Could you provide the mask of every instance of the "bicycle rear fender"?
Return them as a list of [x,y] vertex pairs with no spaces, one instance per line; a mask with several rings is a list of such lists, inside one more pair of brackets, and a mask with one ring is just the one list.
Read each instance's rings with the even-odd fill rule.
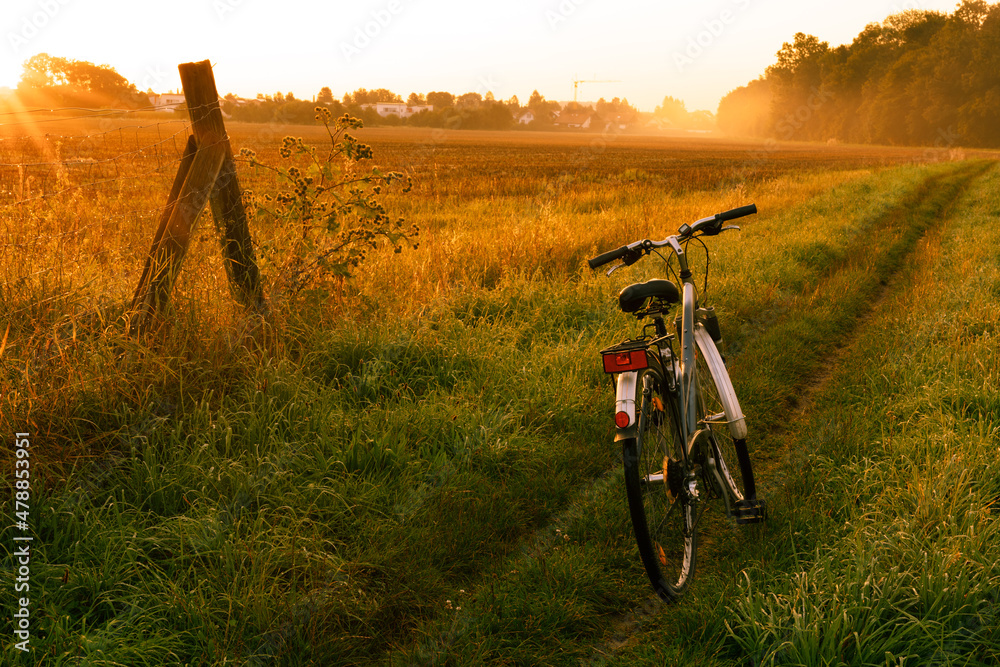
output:
[[704,358],[717,387],[726,413],[726,418],[731,435],[736,440],[745,439],[747,435],[746,423],[728,372],[715,344],[705,327],[699,322],[695,327],[695,337],[697,345]]
[[615,406],[615,413],[624,412],[629,416],[628,426],[622,428],[616,427],[615,442],[635,437],[637,420],[636,413],[636,396],[638,376],[638,371],[618,373]]

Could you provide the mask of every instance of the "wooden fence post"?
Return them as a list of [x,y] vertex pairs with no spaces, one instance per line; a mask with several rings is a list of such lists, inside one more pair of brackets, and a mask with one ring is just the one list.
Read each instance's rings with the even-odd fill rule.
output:
[[133,322],[133,333],[137,330],[143,318],[148,318],[153,313],[147,312],[153,304],[149,303],[145,305],[150,288],[151,275],[153,271],[153,262],[186,178],[190,170],[197,149],[197,145],[193,136],[189,136],[182,157],[166,206],[163,212],[155,235],[150,253],[147,257],[144,268],[132,300],[131,309],[138,316]]
[[200,145],[205,145],[204,137],[211,136],[219,137],[224,153],[222,165],[214,188],[210,197],[210,204],[217,228],[222,235],[222,251],[232,293],[239,303],[246,308],[262,314],[267,310],[251,239],[248,222],[237,177],[232,151],[219,104],[219,98],[210,61],[180,64],[179,71],[192,124],[192,130]]
[[168,300],[199,216],[206,204],[210,203],[217,228],[222,235],[222,249],[232,293],[244,307],[265,316],[268,309],[261,285],[231,148],[226,132],[210,61],[181,64],[179,69],[192,124],[192,135],[188,140],[170,194],[132,302],[131,332],[138,333],[147,330]]
[[[178,275],[198,217],[205,206],[215,185],[224,157],[224,149],[216,136],[207,135],[202,138],[206,143],[193,152],[186,149],[174,186],[178,194],[169,200],[164,216],[166,222],[161,224],[133,302],[133,309],[136,316],[132,324],[132,331],[142,333],[149,328],[157,314],[167,302],[175,280]],[[177,188],[177,181],[182,181],[181,187]]]

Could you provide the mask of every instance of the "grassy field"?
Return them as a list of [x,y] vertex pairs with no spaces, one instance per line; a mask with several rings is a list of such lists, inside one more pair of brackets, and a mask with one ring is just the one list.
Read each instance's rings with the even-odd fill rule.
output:
[[[184,126],[143,119],[141,129],[76,119],[27,140],[24,127],[4,128],[0,164],[4,312],[0,317],[0,432],[31,432],[31,655],[14,654],[12,631],[4,635],[5,650],[25,664],[547,664],[991,664],[1000,660],[1000,481],[995,297],[1000,296],[1000,170],[987,154],[948,162],[936,151],[569,134],[361,130],[383,166],[413,172],[414,192],[387,195],[387,205],[421,226],[419,250],[375,255],[367,270],[341,292],[275,300],[273,326],[255,342],[228,293],[212,225],[205,219],[174,295],[176,325],[156,345],[126,339],[118,319],[135,286],[184,138]],[[687,221],[754,200],[762,213],[713,241],[709,298],[720,314],[732,374],[751,427],[750,448],[771,513],[768,524],[739,531],[718,527],[704,537],[692,594],[676,606],[652,598],[632,540],[611,423],[611,381],[600,372],[597,350],[631,333],[631,324],[613,305],[619,288],[662,273],[651,259],[608,277],[586,271],[583,259],[636,238],[661,238]],[[282,135],[322,138],[314,128],[234,126],[232,143],[273,161]],[[14,528],[5,530],[0,587],[15,587]],[[253,231],[259,244],[281,242],[288,231],[259,220]],[[261,171],[243,170],[243,186],[261,193],[274,186]],[[6,479],[15,471],[12,443],[0,456]],[[1,500],[5,516],[15,511],[11,492]]]

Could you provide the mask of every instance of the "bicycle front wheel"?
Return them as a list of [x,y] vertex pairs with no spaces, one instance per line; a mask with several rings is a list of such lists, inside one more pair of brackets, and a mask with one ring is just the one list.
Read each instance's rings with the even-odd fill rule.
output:
[[680,597],[688,587],[694,571],[696,551],[696,497],[687,491],[686,462],[677,416],[675,397],[666,390],[660,372],[648,367],[641,372],[636,384],[637,390],[636,403],[638,407],[636,437],[623,440],[624,473],[628,503],[639,554],[653,588],[663,599],[674,600]]
[[711,440],[715,467],[723,486],[716,490],[724,495],[730,512],[740,523],[750,523],[763,519],[763,507],[757,502],[753,471],[746,443],[746,430],[745,421],[724,363],[708,333],[701,328],[696,332],[697,344],[696,364],[697,373],[699,425],[711,429]]

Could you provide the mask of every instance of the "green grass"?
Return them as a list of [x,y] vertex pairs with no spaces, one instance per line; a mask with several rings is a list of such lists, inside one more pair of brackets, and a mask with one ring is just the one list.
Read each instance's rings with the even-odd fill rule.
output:
[[[855,219],[867,217],[889,243],[859,243],[850,249],[853,261],[804,274],[793,265],[778,275],[797,291],[813,298],[791,298],[782,313],[757,336],[733,335],[745,373],[737,378],[738,388],[775,385],[793,369],[787,385],[768,391],[742,393],[746,411],[765,425],[756,435],[756,455],[766,461],[760,446],[782,447],[790,455],[786,464],[763,463],[763,486],[773,508],[770,525],[736,534],[711,535],[692,595],[676,608],[651,599],[629,537],[620,480],[613,477],[587,489],[589,513],[568,511],[568,520],[551,523],[573,539],[564,545],[556,538],[545,550],[530,550],[503,562],[462,611],[431,625],[416,648],[403,653],[400,664],[410,661],[465,665],[475,662],[534,664],[605,664],[671,664],[684,659],[742,664],[760,657],[729,634],[737,612],[729,607],[752,592],[740,570],[755,571],[752,564],[771,573],[762,595],[769,595],[773,584],[828,540],[829,516],[846,504],[835,492],[796,511],[815,491],[808,483],[790,477],[801,475],[801,451],[814,451],[812,431],[851,451],[864,447],[864,440],[829,436],[831,427],[823,422],[790,436],[775,431],[803,382],[851,336],[865,298],[870,298],[901,264],[907,250],[913,249],[922,231],[945,224],[940,219],[951,216],[950,204],[984,165],[939,171],[895,174],[905,185],[882,199],[864,183],[857,186],[869,192],[869,211],[837,211],[840,219],[828,216],[810,223],[827,224],[832,233],[850,229]],[[849,273],[855,293],[825,287],[837,275],[836,285],[849,280],[841,272]],[[787,213],[789,221],[827,204],[821,201]],[[776,604],[780,618],[794,617],[794,605],[785,600]],[[747,620],[748,634],[766,627],[758,617]],[[789,257],[755,255],[762,265]],[[752,598],[739,609],[755,609],[758,601]],[[810,479],[831,480],[829,469]],[[842,561],[854,544],[834,556]],[[926,189],[926,179],[945,184]],[[607,657],[611,647],[619,648],[616,657]],[[769,229],[782,229],[780,217]],[[779,410],[768,419],[761,411]],[[817,599],[814,604],[824,607],[829,600]],[[567,581],[554,587],[542,582]]]
[[[381,258],[355,289],[365,311],[342,321],[305,303],[255,344],[231,334],[227,315],[197,308],[197,295],[180,295],[180,321],[155,350],[98,333],[110,323],[83,323],[51,344],[48,356],[31,356],[22,341],[4,360],[5,383],[36,403],[31,419],[50,440],[35,436],[31,522],[39,547],[32,557],[33,664],[671,664],[880,664],[995,661],[998,649],[995,515],[984,509],[1000,492],[996,459],[996,318],[989,306],[1000,292],[996,250],[996,169],[985,163],[963,163],[783,177],[754,184],[755,191],[563,193],[532,207],[517,198],[471,199],[442,210],[426,199],[412,204],[411,218],[438,216],[423,242],[427,250],[394,264]],[[751,448],[772,513],[767,526],[706,534],[692,595],[674,607],[652,599],[631,538],[610,418],[611,382],[599,370],[596,351],[632,331],[612,300],[622,285],[662,274],[651,259],[608,279],[581,269],[583,257],[636,237],[666,235],[663,220],[686,220],[753,199],[763,214],[744,221],[744,232],[712,239],[711,294],[725,332],[732,373],[754,431]],[[833,376],[791,424],[796,402],[836,354]],[[10,590],[14,571],[9,529],[3,540],[0,585]],[[858,317],[885,289],[888,300],[865,322]],[[38,319],[60,323],[55,311]]]
[[943,224],[921,244],[892,293],[841,362],[832,382],[816,401],[820,408],[795,428],[798,447],[807,452],[791,484],[789,501],[809,503],[811,512],[791,512],[785,526],[784,568],[748,568],[743,594],[732,602],[729,645],[758,664],[994,664],[1000,657],[1000,579],[997,508],[1000,486],[997,461],[1000,415],[995,372],[998,352],[988,337],[998,318],[990,290],[1000,278],[995,254],[998,173],[995,169],[971,189]]

